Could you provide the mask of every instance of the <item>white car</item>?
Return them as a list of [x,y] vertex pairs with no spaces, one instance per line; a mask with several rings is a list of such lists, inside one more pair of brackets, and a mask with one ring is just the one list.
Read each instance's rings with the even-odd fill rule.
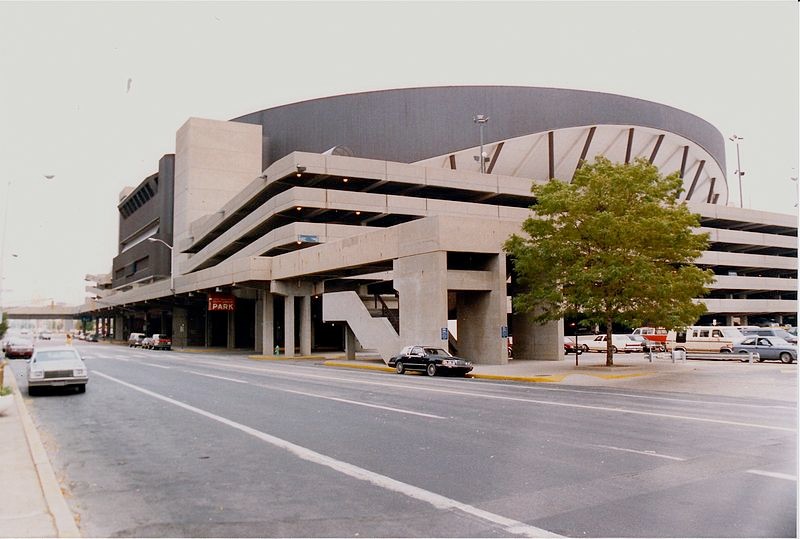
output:
[[34,351],[33,357],[29,360],[27,368],[28,394],[33,396],[39,388],[45,386],[55,387],[74,386],[80,394],[85,392],[89,377],[88,368],[75,348],[68,346],[63,347],[41,348]]
[[[578,336],[578,344],[583,352],[605,352],[607,349],[607,336],[604,334],[598,335]],[[633,352],[642,352],[642,347],[640,343],[631,339],[626,335],[613,334],[612,337],[612,344],[611,348],[613,353],[622,352],[628,353]]]

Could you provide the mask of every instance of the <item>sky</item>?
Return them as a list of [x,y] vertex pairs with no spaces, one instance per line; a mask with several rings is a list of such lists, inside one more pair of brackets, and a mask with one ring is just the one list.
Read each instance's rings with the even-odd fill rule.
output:
[[261,109],[325,96],[394,88],[452,85],[510,85],[567,88],[607,92],[658,102],[695,114],[711,123],[725,136],[730,205],[739,205],[736,147],[727,137],[740,135],[744,207],[791,214],[797,214],[798,138],[798,4],[791,1],[763,2],[480,2],[135,2],[0,2],[0,213],[0,269],[3,306],[84,302],[87,274],[109,273],[118,249],[118,195],[125,186],[134,186],[157,170],[159,157],[175,150],[175,132],[190,117],[227,120]]

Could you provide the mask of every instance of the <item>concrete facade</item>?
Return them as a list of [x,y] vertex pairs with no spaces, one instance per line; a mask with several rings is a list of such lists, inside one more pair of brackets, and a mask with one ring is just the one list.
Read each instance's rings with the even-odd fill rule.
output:
[[[175,346],[249,347],[264,354],[308,355],[318,349],[339,349],[354,357],[356,349],[373,350],[386,360],[408,343],[446,346],[477,363],[498,364],[508,362],[506,330],[510,326],[516,359],[563,360],[564,321],[539,326],[509,308],[510,267],[501,246],[531,212],[531,181],[570,180],[580,162],[602,155],[623,163],[642,156],[666,173],[679,172],[684,180],[684,200],[701,218],[701,231],[710,232],[711,246],[696,262],[719,275],[706,302],[709,318],[746,323],[751,320],[797,320],[797,217],[725,206],[728,197],[723,136],[706,121],[674,108],[622,96],[569,90],[496,87],[462,87],[396,90],[319,99],[257,112],[229,122],[191,118],[177,131],[174,164],[174,287],[167,278],[115,290],[103,299],[102,309],[125,306],[126,321],[135,317],[130,312],[147,311],[137,323],[171,325]],[[225,315],[206,311],[206,295],[215,291],[238,297],[236,312]],[[470,121],[475,112],[490,114],[484,146],[488,161],[485,174],[479,171],[477,127]],[[445,330],[450,326],[458,327],[457,336]]]

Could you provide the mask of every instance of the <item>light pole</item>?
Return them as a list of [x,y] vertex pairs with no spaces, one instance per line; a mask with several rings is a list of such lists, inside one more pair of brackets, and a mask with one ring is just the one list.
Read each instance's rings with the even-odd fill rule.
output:
[[11,186],[11,181],[9,180],[7,184],[5,209],[4,214],[2,236],[0,240],[2,243],[0,246],[0,323],[2,323],[4,310],[3,295],[4,266],[5,260],[6,236]]
[[474,158],[480,163],[480,172],[485,174],[485,164],[488,158],[485,154],[484,149],[484,128],[485,124],[489,122],[489,117],[485,115],[479,114],[473,115],[473,122],[479,124],[480,142],[480,155]]
[[175,274],[174,261],[174,254],[173,247],[162,240],[157,238],[149,237],[148,236],[147,241],[158,242],[164,245],[169,249],[170,253],[170,292],[175,296],[174,272]]
[[744,139],[735,134],[734,134],[728,139],[736,143],[737,157],[737,169],[735,173],[738,177],[739,190],[740,194],[740,207],[743,208],[742,180],[742,176],[746,173],[741,170],[740,156],[739,141]]

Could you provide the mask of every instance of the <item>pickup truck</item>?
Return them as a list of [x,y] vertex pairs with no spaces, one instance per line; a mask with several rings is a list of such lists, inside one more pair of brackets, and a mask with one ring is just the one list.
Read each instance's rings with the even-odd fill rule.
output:
[[171,339],[161,334],[154,334],[149,341],[145,346],[150,349],[158,349],[171,350]]
[[[600,335],[578,336],[578,344],[583,352],[605,352],[607,349],[607,336],[604,334]],[[612,352],[616,353],[621,351],[626,353],[643,351],[641,343],[630,339],[625,335],[612,335]]]

